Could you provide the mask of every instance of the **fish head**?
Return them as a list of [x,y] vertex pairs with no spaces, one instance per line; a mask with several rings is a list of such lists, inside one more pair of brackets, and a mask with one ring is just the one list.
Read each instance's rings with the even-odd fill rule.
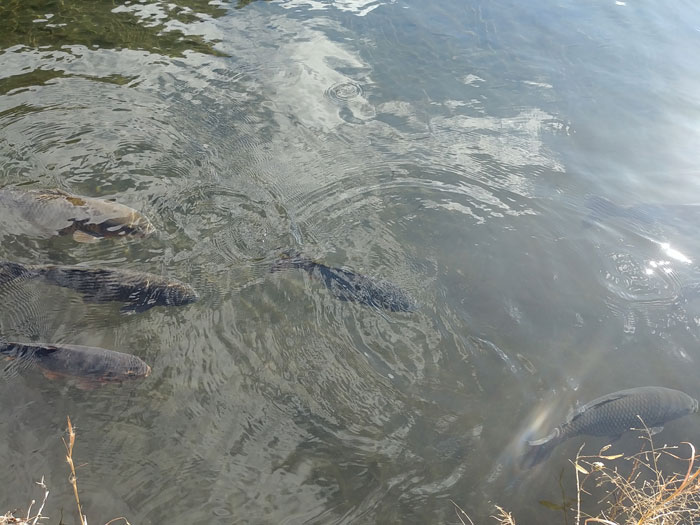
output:
[[145,237],[155,232],[156,230],[152,223],[146,216],[135,210],[131,210],[128,215],[112,217],[108,218],[101,223],[101,229],[104,236],[109,237],[127,236],[136,237]]
[[114,383],[120,383],[131,380],[136,380],[145,378],[149,376],[152,368],[136,356],[129,356],[128,360],[116,366],[111,367],[107,370],[102,370],[97,373],[86,375],[82,375],[77,378],[84,386],[89,385],[93,387]]
[[193,303],[199,300],[199,293],[191,286],[182,282],[173,280],[172,282],[169,282],[162,292],[164,299],[164,304],[177,306],[189,304]]
[[383,298],[383,306],[389,310],[395,312],[414,312],[418,310],[419,306],[415,299],[401,290],[397,289]]
[[127,229],[130,230],[130,234],[140,237],[144,237],[152,234],[156,232],[156,229],[150,220],[144,215],[137,211],[135,211],[131,214],[129,222],[125,225]]
[[123,236],[144,237],[155,232],[155,228],[149,219],[138,211],[128,206],[115,202],[102,199],[83,199],[84,205],[89,211],[88,216],[90,217],[86,222],[86,227],[105,237],[116,237]]
[[134,379],[141,379],[149,376],[151,372],[151,367],[142,360],[136,356],[129,356],[129,358],[122,370],[118,373],[113,373],[112,377],[108,378],[108,380],[115,381],[122,381]]

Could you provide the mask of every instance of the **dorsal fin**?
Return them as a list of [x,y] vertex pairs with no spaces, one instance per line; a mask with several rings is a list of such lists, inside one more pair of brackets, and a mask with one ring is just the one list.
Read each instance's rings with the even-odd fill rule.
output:
[[42,196],[46,196],[61,197],[69,196],[71,195],[67,192],[61,189],[57,188],[48,188],[50,189],[40,190]]
[[99,242],[100,238],[89,233],[79,230],[75,230],[72,235],[73,239],[77,242],[82,243],[87,243],[89,244]]
[[627,396],[628,394],[623,392],[619,392],[604,396],[598,399],[586,404],[575,410],[573,412],[567,419],[567,423],[573,422],[585,412],[591,409],[599,407],[622,398]]

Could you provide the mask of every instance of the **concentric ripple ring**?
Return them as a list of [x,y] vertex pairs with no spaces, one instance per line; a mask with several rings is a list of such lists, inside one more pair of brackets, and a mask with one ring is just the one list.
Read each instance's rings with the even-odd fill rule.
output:
[[363,93],[362,87],[358,84],[350,81],[347,82],[339,83],[329,87],[326,91],[326,95],[335,102],[340,103],[344,102],[362,95]]

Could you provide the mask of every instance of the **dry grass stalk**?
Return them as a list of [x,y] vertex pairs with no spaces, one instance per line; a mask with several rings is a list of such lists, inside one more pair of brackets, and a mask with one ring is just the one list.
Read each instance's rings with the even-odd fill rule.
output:
[[[575,471],[577,495],[576,507],[569,509],[575,518],[576,525],[600,524],[609,525],[677,525],[700,524],[700,468],[697,464],[700,460],[700,455],[691,443],[683,442],[690,450],[686,458],[677,454],[678,446],[655,447],[650,429],[644,426],[641,437],[644,441],[640,451],[630,456],[606,453],[612,445],[605,446],[596,455],[581,455],[583,445],[572,462]],[[493,517],[502,525],[516,525],[512,515],[497,505],[498,514]],[[599,510],[595,516],[582,511],[584,506],[590,506],[594,490],[605,494],[594,503]],[[623,474],[619,469],[622,465],[620,461],[630,462],[629,473]],[[665,469],[674,473],[670,475],[663,474],[665,465],[673,465],[671,469]],[[467,514],[455,504],[462,513]]]
[[[603,448],[596,456],[582,456],[579,452],[574,463],[577,475],[577,491],[579,495],[588,493],[585,487],[589,480],[595,480],[596,486],[604,490],[606,495],[601,502],[607,502],[607,508],[597,516],[587,516],[584,523],[601,523],[609,525],[677,525],[700,522],[700,469],[694,465],[699,458],[692,443],[683,442],[690,448],[689,458],[681,458],[674,452],[678,447],[655,447],[650,430],[645,428],[645,444],[640,452],[624,459],[633,463],[630,473],[624,477],[610,461],[620,459],[622,455],[604,455],[609,446]],[[665,475],[660,465],[661,459],[675,462],[687,463],[686,468],[669,476]],[[577,523],[583,515],[579,507],[576,514]],[[579,473],[585,475],[581,480]]]
[[498,514],[491,517],[495,518],[501,525],[515,525],[515,521],[511,513],[507,512],[500,506],[496,505],[496,509],[498,510]]
[[471,519],[467,514],[457,503],[452,500],[450,500],[453,505],[454,505],[456,509],[455,510],[456,514],[462,525],[467,525],[467,523],[463,520],[462,516],[464,516],[468,521],[470,525],[474,525],[473,521]]
[[81,525],[88,525],[86,516],[82,512],[77,485],[77,477],[72,456],[75,439],[75,433],[69,416],[67,416],[68,430],[69,440],[67,444],[65,438],[62,438],[67,453],[66,460],[70,467],[71,473],[69,480],[73,488],[74,494],[76,501]]
[[48,519],[41,514],[49,494],[49,492],[44,482],[43,476],[40,482],[36,482],[44,491],[43,498],[39,509],[36,515],[32,516],[31,510],[36,501],[37,500],[32,500],[27,511],[27,516],[24,518],[18,518],[14,516],[14,513],[10,512],[6,513],[4,516],[0,516],[0,525],[12,524],[27,525],[36,525],[40,519]]

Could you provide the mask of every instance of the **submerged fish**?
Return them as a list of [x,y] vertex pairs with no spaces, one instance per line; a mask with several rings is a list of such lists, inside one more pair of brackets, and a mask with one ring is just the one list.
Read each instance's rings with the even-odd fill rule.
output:
[[50,284],[74,290],[82,294],[85,301],[99,303],[116,301],[127,303],[119,311],[127,314],[143,312],[155,306],[178,306],[193,303],[199,299],[198,293],[189,285],[178,280],[144,272],[106,268],[95,268],[76,266],[42,265],[27,265],[11,262],[0,262],[0,284],[16,279],[42,278]]
[[386,280],[378,279],[355,273],[349,270],[327,266],[300,255],[289,256],[285,255],[274,264],[270,271],[274,272],[289,269],[301,269],[313,276],[321,279],[334,296],[341,300],[355,302],[365,305],[384,308],[391,311],[414,311],[418,308],[415,300],[394,284]]
[[[103,199],[74,195],[58,189],[45,189],[23,190],[13,187],[0,188],[0,217],[5,230],[44,235],[72,235],[77,242],[94,242],[100,238],[130,236],[141,237],[152,233],[156,230],[148,218],[136,210],[119,203]],[[17,217],[26,224],[16,225]]]
[[10,358],[29,362],[40,368],[48,378],[67,377],[76,378],[82,381],[85,386],[92,384],[107,382],[119,382],[131,379],[145,378],[150,374],[151,368],[137,356],[97,347],[70,345],[57,345],[37,343],[0,342],[0,355]]
[[528,442],[528,448],[523,459],[524,466],[533,466],[547,458],[554,448],[564,441],[579,435],[606,436],[615,439],[631,429],[640,427],[642,423],[654,433],[660,431],[666,422],[698,411],[698,401],[681,391],[660,387],[639,387],[609,394],[596,399],[575,410],[564,423],[556,427],[549,435],[542,439]]

